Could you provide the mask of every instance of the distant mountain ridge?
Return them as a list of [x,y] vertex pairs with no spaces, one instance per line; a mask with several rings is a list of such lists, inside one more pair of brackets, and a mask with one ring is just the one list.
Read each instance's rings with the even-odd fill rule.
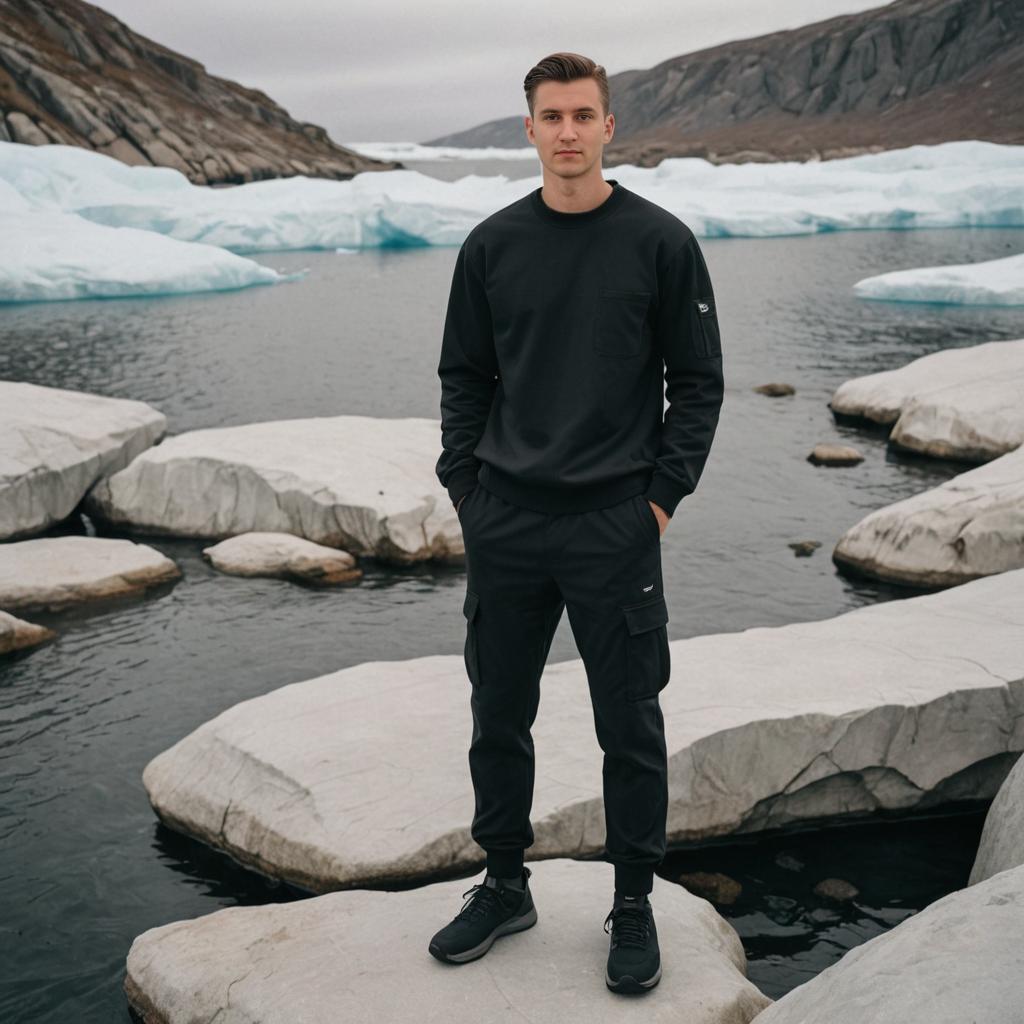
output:
[[61,143],[92,149],[131,164],[175,167],[196,184],[234,183],[300,174],[343,180],[365,170],[387,170],[404,166],[398,162],[372,160],[334,143],[322,127],[297,121],[262,92],[207,73],[203,65],[136,33],[112,15],[82,0],[0,0],[0,140],[32,144]]
[[[627,162],[650,167],[666,157],[699,156],[718,161],[832,158],[923,143],[931,144],[965,138],[1024,144],[1024,2],[1020,0],[899,0],[888,5],[787,30],[723,44],[670,59],[646,70],[632,70],[608,76],[617,131],[604,153],[606,166]],[[423,145],[528,147],[523,124],[524,114],[491,121],[468,130],[427,140]]]

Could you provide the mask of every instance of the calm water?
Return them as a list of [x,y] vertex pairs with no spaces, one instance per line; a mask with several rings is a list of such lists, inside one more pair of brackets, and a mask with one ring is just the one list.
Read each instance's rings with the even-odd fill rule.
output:
[[[361,583],[332,591],[218,575],[200,558],[201,542],[147,538],[181,565],[185,578],[146,600],[123,602],[90,612],[34,617],[60,631],[56,643],[0,664],[0,1021],[128,1021],[121,989],[127,947],[144,929],[233,905],[293,897],[157,825],[140,780],[146,762],[188,732],[236,702],[361,661],[461,653],[463,572],[457,567],[420,566],[399,570],[367,561]],[[842,232],[809,237],[703,242],[720,309],[728,388],[719,431],[698,493],[684,500],[662,541],[671,638],[828,617],[867,603],[903,598],[912,592],[842,578],[829,559],[839,534],[868,511],[939,483],[964,467],[887,455],[883,436],[835,425],[826,404],[834,388],[848,377],[892,367],[939,348],[1024,336],[1024,310],[869,303],[852,298],[850,285],[867,274],[910,266],[983,260],[1024,250],[1024,230]],[[263,420],[356,413],[380,417],[440,415],[435,363],[456,247],[341,253],[272,253],[256,258],[282,270],[309,267],[305,280],[284,285],[198,296],[49,303],[0,307],[0,377],[145,400],[168,415],[170,432]],[[961,818],[935,823],[939,836],[872,834],[849,870],[873,852],[871,905],[899,906],[899,912],[872,916],[879,930],[965,883],[976,835],[965,841]],[[751,976],[774,998],[830,962],[821,944],[841,952],[875,932],[836,925],[825,939],[806,923],[795,932],[772,914],[800,897],[800,872],[774,871],[745,889],[759,927],[740,929],[752,957]],[[805,461],[812,445],[830,439],[856,444],[867,457],[857,468],[820,468]],[[578,657],[564,616],[549,661]],[[796,396],[772,400],[750,390],[763,381],[790,381]],[[728,849],[702,854],[700,870],[727,872]],[[823,545],[809,558],[795,558],[787,543],[815,539]],[[823,833],[799,841],[820,857],[833,840]],[[766,846],[746,854],[749,863],[776,856]],[[79,518],[54,532],[95,530]],[[499,168],[512,177],[533,171],[519,164]],[[931,873],[927,885],[913,884],[924,864]]]

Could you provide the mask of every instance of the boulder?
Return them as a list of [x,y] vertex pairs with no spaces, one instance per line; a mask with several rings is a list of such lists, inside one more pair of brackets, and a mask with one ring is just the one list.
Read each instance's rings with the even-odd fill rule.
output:
[[839,415],[862,417],[881,424],[894,424],[889,440],[894,446],[932,456],[982,463],[1014,450],[1024,442],[1024,339],[941,350],[919,358],[899,368],[846,380],[834,393],[829,405]]
[[8,654],[17,650],[37,645],[54,638],[56,634],[53,630],[28,622],[0,610],[0,656]]
[[955,585],[987,575],[1024,567],[1024,446],[986,464],[964,472],[934,488],[873,511],[844,532],[833,549],[833,561],[844,570],[890,582],[925,587]]
[[[869,818],[879,811],[907,814],[962,799],[991,799],[1005,776],[1006,765],[1024,746],[1024,569],[928,595],[867,606],[827,619],[671,641],[672,678],[660,694],[669,754],[668,841],[674,845],[783,827]],[[228,708],[149,761],[142,776],[149,799],[164,824],[219,849],[258,872],[318,892],[353,886],[402,884],[483,864],[483,852],[470,835],[474,798],[466,757],[471,737],[470,684],[462,655],[438,654],[413,659],[372,661],[285,686]],[[546,665],[541,682],[541,705],[532,732],[537,754],[532,822],[535,838],[526,859],[601,856],[605,839],[602,766],[583,663],[577,659]],[[459,647],[465,628],[454,593],[448,645]]]
[[243,576],[270,576],[317,584],[331,584],[350,581],[362,577],[362,570],[357,567],[355,558],[347,552],[311,542],[290,534],[250,532],[230,538],[202,551],[203,556],[221,572]]
[[999,872],[1024,865],[1024,758],[1018,758],[997,793],[987,813],[979,843],[979,847],[971,871],[968,884],[973,885],[991,877]]
[[390,419],[345,415],[258,423],[192,431],[171,437],[95,487],[85,505],[91,514],[115,524],[160,534],[220,539],[251,531],[291,533],[317,543],[398,564],[430,560],[461,560],[464,552],[460,525],[450,499],[434,474],[441,447],[439,422],[424,418]]
[[73,535],[37,538],[0,545],[0,607],[10,610],[25,609],[56,611],[102,599],[140,594],[148,588],[180,577],[181,571],[173,561],[151,547],[130,540]]
[[656,877],[652,894],[664,972],[657,988],[641,1000],[610,999],[604,980],[609,938],[602,928],[612,896],[611,866],[603,863],[551,860],[535,865],[530,883],[539,917],[531,929],[499,938],[484,959],[455,967],[435,961],[426,949],[431,935],[456,915],[474,879],[456,879],[406,891],[345,891],[285,904],[225,908],[200,917],[152,928],[135,938],[128,953],[124,987],[129,1002],[148,1024],[185,1024],[215,1020],[230,1024],[336,1024],[342,1021],[376,1021],[403,1024],[528,1020],[537,1024],[563,1024],[567,1021],[617,1022],[630,1020],[695,1024],[745,1024],[772,1001],[746,978],[746,958],[738,935],[708,902]]
[[167,429],[165,415],[143,402],[13,381],[0,381],[0,540],[34,534],[68,517],[91,487],[105,474],[124,468],[137,455],[157,442]]

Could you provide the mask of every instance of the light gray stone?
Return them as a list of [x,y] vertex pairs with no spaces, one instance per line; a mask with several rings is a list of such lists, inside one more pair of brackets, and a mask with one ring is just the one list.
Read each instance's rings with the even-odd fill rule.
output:
[[138,454],[158,441],[166,431],[166,417],[147,403],[14,381],[0,381],[0,539],[30,535],[66,518],[103,474],[121,470]]
[[[958,798],[992,798],[1005,775],[1005,760],[1024,748],[1024,578],[1024,569],[921,597],[866,606],[835,618],[671,641],[672,678],[660,695],[669,754],[668,840],[673,843],[870,815],[880,810],[908,813]],[[313,891],[420,879],[442,870],[471,870],[484,856],[470,834],[474,795],[465,756],[471,739],[470,691],[462,654],[368,662],[286,686],[229,708],[147,763],[144,786],[160,819],[269,876],[283,878]],[[578,659],[546,665],[541,682],[541,704],[532,732],[537,754],[532,820],[535,838],[526,858],[600,856],[605,838],[602,768],[584,667]],[[459,596],[452,596],[448,646],[460,648],[465,627]]]
[[89,495],[85,507],[98,517],[151,532],[218,539],[251,531],[292,533],[320,544],[402,565],[429,559],[461,560],[464,552],[460,523],[448,495],[436,478],[435,465],[440,446],[439,421],[425,418],[386,419],[361,416],[338,416],[265,422],[193,431],[171,437],[134,460],[126,469],[100,482]]
[[0,655],[9,654],[16,650],[37,645],[54,638],[56,634],[53,630],[28,622],[0,610]]
[[882,424],[894,423],[889,442],[900,447],[932,456],[983,462],[1007,453],[1024,443],[1024,340],[990,342],[970,347],[939,350],[896,369],[847,380],[835,392],[829,404],[835,413],[863,417]]
[[807,459],[814,464],[833,466],[855,465],[863,461],[864,457],[860,451],[853,446],[835,443],[822,442],[815,445]]
[[74,535],[38,538],[0,544],[0,607],[8,610],[27,609],[59,610],[101,599],[141,593],[150,587],[180,577],[181,572],[173,561],[151,547],[128,540]]
[[969,1024],[1020,1024],[1024,1002],[1024,871],[1023,867],[1004,871],[983,882],[945,895],[889,930],[846,952],[839,960],[808,981],[786,993],[754,1018],[756,1024],[879,1024],[890,1021],[902,1024]]
[[356,559],[349,553],[284,533],[251,532],[230,538],[202,551],[203,556],[220,571],[241,576],[271,576],[323,584],[345,582],[361,577],[362,571],[356,564]]
[[1024,447],[956,476],[937,487],[873,511],[844,532],[833,550],[833,562],[859,573],[895,583],[925,586],[949,586],[987,575],[1024,567]]
[[1024,756],[1017,760],[1001,786],[987,812],[975,860],[972,867],[968,884],[973,885],[1007,869],[1024,865]]
[[746,958],[738,935],[708,902],[656,877],[652,893],[663,965],[660,985],[641,999],[612,999],[604,980],[609,938],[602,926],[611,904],[612,878],[608,864],[550,860],[535,865],[530,883],[539,917],[533,928],[500,938],[483,959],[455,967],[435,961],[426,950],[430,937],[459,911],[473,879],[457,879],[406,891],[345,891],[287,904],[225,908],[206,915],[153,928],[134,939],[128,954],[124,986],[129,1001],[149,1024],[185,1024],[214,1020],[221,1024],[335,1024],[345,1021],[379,1021],[388,1024],[496,1024],[512,1020],[545,1023],[644,1021],[695,1024],[745,1024],[772,1001],[745,977]]

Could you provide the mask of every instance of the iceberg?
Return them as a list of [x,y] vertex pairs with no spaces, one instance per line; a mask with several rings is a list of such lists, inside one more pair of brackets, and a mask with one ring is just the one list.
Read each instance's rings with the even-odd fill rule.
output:
[[[8,243],[0,260],[3,300],[151,294],[240,287],[294,278],[240,258],[255,252],[314,249],[340,252],[371,247],[457,246],[478,222],[542,184],[540,174],[525,178],[469,174],[450,182],[409,170],[363,172],[344,182],[300,175],[223,187],[197,186],[172,168],[129,166],[112,157],[78,147],[0,142],[0,227]],[[803,235],[836,230],[1024,226],[1024,147],[978,141],[957,141],[824,161],[729,164],[717,165],[700,158],[671,158],[651,169],[625,165],[606,169],[606,175],[677,215],[702,237]]]
[[104,227],[77,215],[54,212],[1,211],[0,226],[5,243],[0,249],[0,303],[136,296],[224,290],[288,280],[298,275],[285,275],[245,257],[214,246],[172,239],[152,231],[129,227]]
[[914,268],[884,273],[859,280],[853,287],[855,295],[867,299],[971,305],[1024,305],[1024,254],[973,263]]

